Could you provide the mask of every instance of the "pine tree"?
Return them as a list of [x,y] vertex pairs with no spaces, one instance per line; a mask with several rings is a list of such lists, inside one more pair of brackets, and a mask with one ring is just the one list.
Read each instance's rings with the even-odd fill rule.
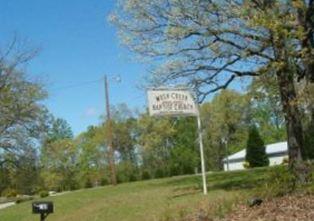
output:
[[247,143],[246,152],[246,161],[249,162],[250,167],[257,167],[268,166],[269,164],[269,160],[267,156],[265,147],[264,142],[260,136],[258,130],[255,126],[251,126],[249,130],[249,135]]

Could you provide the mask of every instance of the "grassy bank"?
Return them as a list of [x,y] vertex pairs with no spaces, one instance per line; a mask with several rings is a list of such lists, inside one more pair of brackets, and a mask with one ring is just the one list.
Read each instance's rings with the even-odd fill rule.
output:
[[[130,221],[165,220],[174,214],[187,213],[191,212],[195,209],[204,206],[213,205],[214,207],[221,204],[232,203],[245,198],[251,191],[253,187],[263,185],[270,169],[262,168],[253,170],[224,173],[226,172],[211,173],[207,175],[208,185],[208,195],[204,197],[201,191],[201,176],[185,176],[146,181],[121,184],[115,187],[109,186],[97,188],[81,190],[54,197],[50,197],[43,199],[53,201],[55,205],[55,213],[49,216],[46,221]],[[0,221],[32,221],[40,218],[31,213],[31,202],[26,202],[0,211]]]

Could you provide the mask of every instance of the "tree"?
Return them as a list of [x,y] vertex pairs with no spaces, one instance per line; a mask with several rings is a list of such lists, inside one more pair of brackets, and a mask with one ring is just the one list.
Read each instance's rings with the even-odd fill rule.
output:
[[70,125],[64,119],[56,118],[50,114],[50,121],[48,126],[48,130],[44,139],[41,150],[41,164],[42,166],[41,175],[44,181],[44,186],[47,188],[57,190],[68,190],[77,188],[76,172],[77,168],[78,158],[78,152],[75,144],[73,138],[73,134]]
[[152,176],[159,177],[165,176],[169,175],[169,165],[168,163],[171,157],[170,151],[173,146],[173,139],[175,132],[174,124],[172,124],[170,118],[160,118],[150,117],[147,113],[140,115],[138,122],[138,127],[140,136],[138,137],[139,151],[142,157],[141,162],[143,169],[148,170]]
[[14,38],[8,47],[4,50],[0,50],[0,159],[1,177],[3,177],[0,182],[0,193],[6,188],[12,188],[22,194],[30,194],[37,188],[39,175],[37,167],[38,161],[37,149],[41,138],[46,129],[47,110],[40,102],[48,95],[40,83],[30,79],[23,68],[36,56],[37,50],[27,49],[23,43]]
[[241,149],[245,144],[244,142],[247,138],[247,111],[249,108],[246,95],[243,95],[233,90],[223,90],[215,96],[211,102],[204,103],[201,108],[201,112],[205,133],[204,139],[205,143],[205,152],[207,157],[208,167],[213,170],[217,170],[222,169],[223,165],[222,161],[224,157]]
[[136,52],[144,58],[151,57],[158,68],[153,69],[151,78],[156,85],[161,84],[182,82],[194,88],[201,102],[211,93],[226,88],[232,83],[242,78],[249,77],[257,77],[270,73],[276,80],[281,100],[282,109],[284,113],[288,139],[290,166],[295,169],[294,165],[302,160],[301,154],[303,146],[303,130],[296,92],[295,83],[296,79],[314,82],[314,70],[313,51],[314,39],[313,28],[314,0],[296,0],[292,1],[268,0],[241,1],[235,0],[215,0],[209,1],[199,0],[195,1],[185,0],[120,0],[116,10],[110,17],[111,21],[119,27],[119,33],[124,44],[130,49]]
[[18,193],[31,195],[37,192],[38,188],[39,188],[40,178],[40,172],[38,154],[35,148],[31,147],[27,147],[27,148],[24,152],[23,156],[21,156],[18,160],[17,166],[12,168],[13,173],[10,178],[12,187],[14,187]]
[[[104,131],[95,126],[89,126],[86,132],[81,133],[75,140],[77,145],[78,151],[79,180],[81,186],[86,187],[93,186],[97,184],[101,184],[101,182],[105,180],[107,181],[109,177],[107,177],[106,170],[107,163],[107,159],[104,159],[104,153],[103,146],[104,138],[101,142],[98,138],[99,134]],[[101,134],[102,139],[106,134]]]
[[76,147],[72,139],[60,139],[55,141],[48,144],[42,152],[42,164],[44,167],[42,170],[42,177],[44,181],[44,186],[49,189],[58,191],[71,190],[78,188],[77,173],[78,155]]
[[269,164],[269,160],[266,153],[264,142],[261,138],[257,129],[256,126],[251,126],[249,130],[248,141],[247,139],[246,156],[246,160],[249,164],[250,167],[259,167],[268,166]]
[[282,110],[280,103],[280,96],[278,92],[278,88],[276,84],[276,80],[273,78],[266,75],[253,80],[248,89],[248,98],[250,103],[249,116],[249,123],[253,124],[258,125],[260,134],[264,141],[268,144],[283,141],[287,139],[284,116]]
[[46,143],[50,143],[61,139],[72,139],[73,137],[73,133],[71,127],[66,120],[60,118],[56,118],[52,115],[50,115],[49,118],[49,127],[46,135],[45,140]]
[[14,153],[15,157],[22,156],[23,152],[19,145],[17,139],[24,135],[25,140],[39,139],[40,135],[45,129],[44,121],[46,116],[46,109],[39,103],[46,97],[46,93],[40,83],[29,81],[26,75],[21,69],[21,66],[26,64],[35,56],[36,52],[32,50],[23,50],[17,51],[17,41],[15,38],[6,51],[0,50],[0,154],[7,152]]
[[173,136],[172,141],[172,145],[168,148],[170,148],[170,157],[169,161],[170,169],[170,175],[180,175],[191,174],[195,173],[195,169],[199,168],[200,170],[199,142],[197,142],[197,125],[195,117],[178,117],[171,119],[172,123],[175,130],[175,134]]

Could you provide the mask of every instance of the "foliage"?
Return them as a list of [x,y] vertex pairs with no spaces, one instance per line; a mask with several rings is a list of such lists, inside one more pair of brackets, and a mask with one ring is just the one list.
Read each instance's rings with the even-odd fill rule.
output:
[[250,103],[249,112],[249,121],[259,126],[259,130],[260,134],[266,144],[279,142],[287,139],[285,124],[282,110],[280,97],[276,80],[273,76],[265,74],[259,78],[254,79],[249,86],[247,95]]
[[43,190],[39,192],[39,194],[40,198],[44,198],[49,196],[49,195],[48,191]]
[[18,194],[18,192],[14,189],[9,188],[5,190],[4,190],[2,194],[4,196],[8,198],[16,197]]
[[248,116],[247,111],[249,107],[246,96],[239,93],[233,90],[224,90],[215,96],[212,101],[204,104],[201,109],[201,113],[204,130],[205,151],[209,170],[217,170],[222,169],[222,159],[228,155],[238,151],[244,147],[247,136],[247,121]]
[[[106,152],[104,149],[104,145],[105,139],[104,140],[105,135],[103,132],[102,128],[98,128],[90,125],[86,132],[80,134],[76,139],[76,146],[78,154],[78,158],[77,159],[79,167],[78,178],[80,186],[84,187],[93,186],[97,183],[102,183],[102,179],[107,180],[107,173],[105,172],[106,162],[104,159]],[[101,141],[100,137],[103,138]]]
[[17,204],[19,204],[25,202],[30,201],[34,199],[34,197],[28,196],[24,196],[22,197],[18,197],[15,202]]
[[148,169],[153,176],[158,175],[160,178],[169,172],[168,163],[170,156],[170,149],[172,146],[173,137],[175,134],[175,129],[172,122],[171,122],[170,118],[153,118],[148,116],[148,114],[143,114],[138,121],[139,135],[138,139],[139,149],[142,156],[142,164],[143,168]]
[[46,130],[47,109],[40,102],[46,97],[46,93],[41,83],[30,78],[25,72],[25,67],[37,54],[37,50],[30,50],[16,38],[15,37],[6,49],[0,49],[0,176],[5,178],[0,180],[0,193],[6,188],[14,188],[23,193],[28,194],[32,193],[37,185],[38,175],[36,167],[38,161],[36,150],[43,134]]
[[266,153],[264,142],[261,138],[257,129],[256,126],[251,126],[249,130],[249,134],[247,142],[246,153],[246,160],[249,164],[250,167],[260,167],[267,166],[269,165],[269,161],[268,157]]
[[297,94],[295,80],[310,82],[314,82],[314,63],[313,59],[314,47],[313,17],[314,1],[282,1],[278,0],[270,1],[239,1],[235,0],[227,1],[216,0],[212,1],[166,0],[119,0],[116,9],[109,18],[118,28],[122,42],[130,49],[145,59],[150,58],[155,66],[151,72],[150,78],[152,85],[178,84],[184,84],[193,88],[198,95],[199,101],[203,101],[209,94],[228,87],[239,79],[250,77],[258,78],[266,75],[276,82],[278,95],[285,118],[289,149],[289,157],[291,168],[298,162],[302,160],[300,153],[304,152],[303,139],[303,128],[300,110],[300,105]]
[[312,119],[310,122],[309,122],[305,132],[304,141],[305,139],[305,150],[304,157],[305,159],[309,159],[313,160],[314,158],[314,135],[313,137],[314,131],[314,113]]
[[272,168],[272,169],[269,173],[267,178],[270,182],[265,183],[262,191],[258,190],[262,193],[263,196],[268,198],[282,196],[293,192],[296,188],[296,178],[286,166],[277,166]]
[[281,165],[288,165],[289,161],[290,160],[286,157],[285,157],[282,162]]
[[[290,56],[294,58],[301,56],[306,64],[309,60],[313,47],[310,43],[313,39],[313,32],[306,22],[311,22],[313,3],[301,1],[264,1],[212,1],[208,2],[200,1],[193,2],[186,0],[179,1],[175,0],[168,1],[164,0],[143,1],[125,0],[119,0],[115,11],[109,17],[110,21],[118,27],[121,40],[126,46],[143,57],[159,58],[154,78],[158,83],[171,82],[186,82],[196,87],[199,93],[205,96],[216,90],[226,88],[234,79],[245,76],[255,76],[285,65],[286,60],[277,60],[275,52],[284,49],[280,46],[281,41],[290,40],[285,43]],[[303,36],[307,36],[306,44],[302,44]],[[298,68],[302,69],[302,64],[296,64]],[[298,20],[298,16],[304,18]],[[302,73],[296,73],[303,77]],[[305,47],[296,47],[296,45]]]
[[76,174],[77,168],[77,154],[76,149],[74,143],[71,139],[61,139],[48,144],[43,150],[42,155],[42,165],[44,166],[44,170],[42,172],[42,179],[43,179],[47,189],[52,190],[72,190],[77,188]]
[[55,117],[51,115],[50,118],[50,122],[49,126],[50,126],[47,132],[47,134],[45,138],[45,143],[50,143],[54,142],[58,140],[65,139],[71,139],[73,138],[73,134],[72,130],[70,126],[67,122],[66,120],[59,118],[55,118]]
[[151,178],[151,176],[147,170],[144,170],[142,173],[141,179],[144,180],[152,179]]
[[247,161],[246,160],[243,164],[243,167],[246,169],[251,168],[250,163]]
[[175,133],[172,139],[172,145],[170,148],[170,158],[168,163],[169,165],[169,173],[171,176],[175,175],[192,174],[196,171],[194,170],[199,167],[199,161],[200,163],[199,154],[199,150],[198,146],[197,137],[196,121],[195,117],[179,117],[172,120],[174,125]]

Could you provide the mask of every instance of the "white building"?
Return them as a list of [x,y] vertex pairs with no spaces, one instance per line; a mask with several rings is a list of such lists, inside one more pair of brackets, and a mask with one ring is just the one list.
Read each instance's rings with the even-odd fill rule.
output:
[[[288,158],[288,149],[287,142],[281,142],[277,143],[266,145],[266,153],[269,158],[270,166],[277,165],[281,164],[285,158]],[[246,149],[242,150],[229,156],[227,161],[227,157],[223,159],[224,166],[224,170],[226,171],[228,170],[227,165],[228,160],[229,162],[229,169],[230,171],[235,170],[240,170],[245,169],[243,163],[244,165],[246,153]]]

